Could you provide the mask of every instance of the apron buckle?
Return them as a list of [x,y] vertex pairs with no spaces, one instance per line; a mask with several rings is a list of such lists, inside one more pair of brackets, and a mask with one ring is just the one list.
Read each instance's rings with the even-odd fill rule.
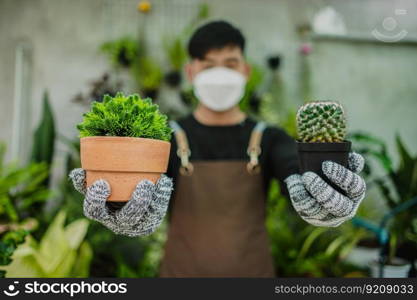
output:
[[193,172],[194,168],[192,164],[190,163],[187,164],[189,165],[182,165],[179,170],[181,175],[186,176],[191,176]]
[[260,171],[259,159],[258,158],[261,152],[261,148],[258,146],[253,146],[255,147],[250,147],[248,150],[248,154],[250,157],[250,161],[247,165],[247,169],[250,175],[251,174],[258,174]]

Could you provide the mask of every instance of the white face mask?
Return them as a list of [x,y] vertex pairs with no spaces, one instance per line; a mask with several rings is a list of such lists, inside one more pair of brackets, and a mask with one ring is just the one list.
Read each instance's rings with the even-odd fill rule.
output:
[[194,91],[195,94],[202,103],[209,108],[215,111],[225,111],[233,107],[240,101],[244,94],[246,79],[241,73],[224,67],[215,67],[200,72],[195,77],[193,81]]

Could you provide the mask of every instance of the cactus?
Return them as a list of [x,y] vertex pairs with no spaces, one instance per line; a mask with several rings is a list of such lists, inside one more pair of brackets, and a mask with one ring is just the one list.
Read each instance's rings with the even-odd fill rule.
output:
[[310,102],[305,104],[298,110],[296,118],[297,120],[297,129],[300,142],[320,142],[335,143],[344,141],[346,134],[346,120],[343,107],[339,103],[331,101],[318,101],[316,102]]

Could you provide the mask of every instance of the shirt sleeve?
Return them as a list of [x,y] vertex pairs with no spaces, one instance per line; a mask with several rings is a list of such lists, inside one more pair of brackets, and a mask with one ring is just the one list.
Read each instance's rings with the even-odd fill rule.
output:
[[175,190],[176,183],[178,176],[179,168],[180,164],[179,159],[177,155],[177,145],[174,133],[172,134],[171,143],[170,154],[169,159],[168,166],[166,174],[168,177],[172,178],[173,182],[173,189],[169,203],[167,211],[169,220],[170,216],[173,206],[174,197],[176,189]]
[[286,185],[284,181],[289,175],[295,174],[299,172],[298,157],[295,140],[290,136],[281,128],[269,128],[270,140],[270,144],[268,156],[268,160],[270,164],[271,169],[272,177],[276,178],[279,182],[281,187],[281,192],[288,197],[288,191]]
[[174,134],[173,132],[170,142],[171,144],[170,153],[167,171],[166,174],[167,176],[172,178],[175,182],[175,180],[178,174],[178,157],[176,154],[177,150],[177,146]]

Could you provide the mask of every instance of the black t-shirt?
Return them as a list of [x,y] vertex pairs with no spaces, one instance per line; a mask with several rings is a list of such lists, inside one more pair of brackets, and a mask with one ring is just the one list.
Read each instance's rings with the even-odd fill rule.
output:
[[[251,133],[257,122],[251,118],[247,118],[239,124],[223,126],[211,126],[200,124],[191,113],[190,115],[177,121],[186,134],[191,152],[190,161],[197,160],[204,160],[208,161],[221,160],[250,160],[247,151],[248,145]],[[299,172],[297,155],[295,141],[283,129],[275,127],[267,127],[263,133],[261,144],[261,154],[259,158],[262,172],[265,190],[267,190],[272,177],[278,179],[283,193],[289,195],[283,180],[292,174]],[[171,149],[170,158],[167,175],[173,178],[174,182],[174,193],[175,191],[175,183],[178,176],[181,163],[177,153],[177,146],[174,134],[171,140]]]

